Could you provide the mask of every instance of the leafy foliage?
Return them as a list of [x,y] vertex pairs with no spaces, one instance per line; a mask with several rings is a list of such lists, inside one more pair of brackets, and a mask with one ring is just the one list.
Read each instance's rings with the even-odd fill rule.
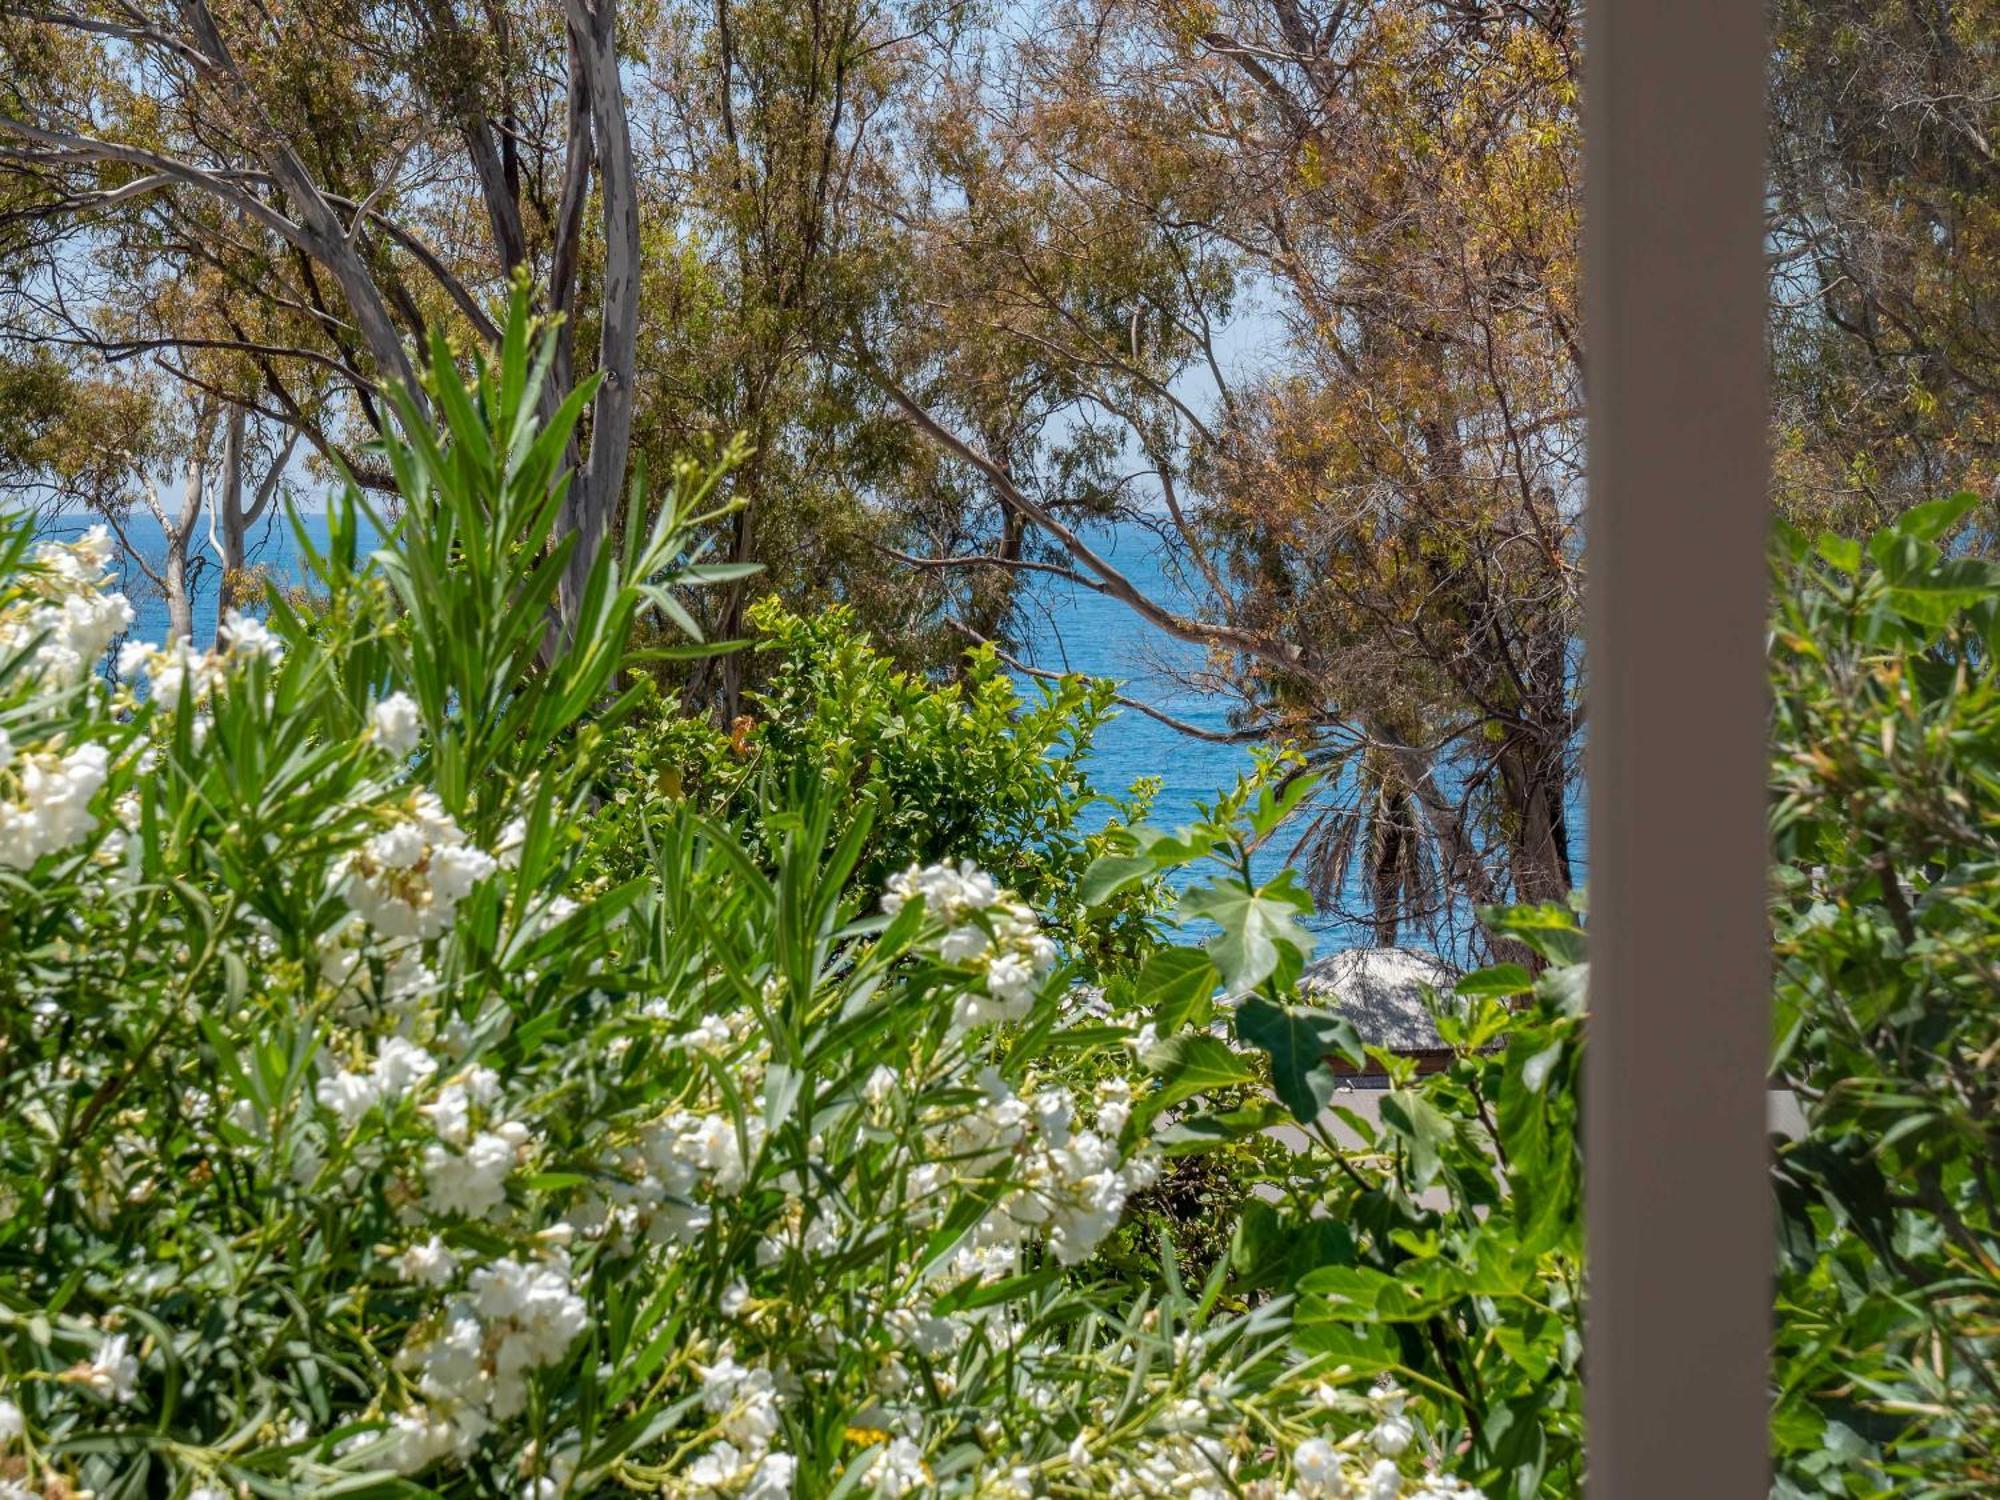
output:
[[[612,732],[645,697],[633,625],[706,581],[696,538],[715,475],[683,467],[660,517],[599,554],[552,650],[564,431],[583,398],[540,420],[537,349],[517,299],[500,362],[462,383],[438,350],[435,433],[408,406],[387,449],[405,512],[364,559],[351,496],[315,564],[318,602],[269,599],[269,622],[232,614],[213,650],[129,644],[116,688],[91,667],[130,610],[105,588],[106,537],[35,547],[24,521],[0,524],[0,1064],[0,1488],[44,1495],[575,1494],[634,1488],[675,1496],[1196,1494],[1225,1484],[1330,1495],[1367,1480],[1380,1497],[1442,1494],[1438,1450],[1409,1440],[1393,1396],[1317,1391],[1318,1364],[1295,1358],[1282,1307],[1223,1302],[1224,1265],[1190,1285],[1174,1256],[1100,1259],[1130,1198],[1157,1180],[1156,1116],[1134,1056],[1154,1042],[1125,1006],[1091,1002],[1030,907],[970,863],[915,865],[864,882],[879,807],[844,778],[794,779],[761,810],[754,847],[687,800],[644,812],[644,867],[608,868],[590,822],[637,770]],[[1196,965],[1163,959],[1139,975],[1189,1025],[1202,1008]]]
[[1806,1107],[1808,1132],[1780,1150],[1778,1178],[1782,1225],[1779,1399],[1774,1426],[1786,1486],[1792,1494],[1980,1495],[2000,1481],[2000,1121],[2000,687],[1992,670],[2000,635],[2000,566],[1953,543],[1976,503],[1964,496],[1919,507],[1866,542],[1787,536],[1774,659],[1778,737],[1776,832],[1783,879],[1777,904],[1779,1069]]
[[[645,718],[623,737],[621,752],[650,771],[621,792],[639,813],[688,800],[737,826],[748,847],[768,858],[784,837],[785,819],[770,816],[808,782],[838,790],[843,822],[867,811],[870,825],[853,875],[860,888],[879,889],[891,873],[910,865],[969,858],[1028,900],[1092,967],[1131,965],[1152,947],[1161,895],[1155,882],[1140,882],[1109,907],[1093,911],[1079,896],[1080,875],[1117,835],[1114,830],[1143,814],[1151,788],[1143,782],[1122,799],[1094,791],[1085,768],[1096,733],[1112,713],[1110,684],[1073,677],[1040,686],[1026,702],[987,647],[967,652],[957,677],[940,683],[900,669],[862,635],[851,612],[838,606],[807,620],[768,597],[749,611],[758,653],[770,659],[761,688],[747,694],[748,711],[724,732],[664,708]],[[1091,827],[1100,806],[1108,813],[1109,827]]]
[[[1150,868],[1201,864],[1217,872],[1190,892],[1191,904],[1217,924],[1202,965],[1181,949],[1150,963],[1137,988],[1161,1020],[1226,1014],[1213,1031],[1170,1039],[1142,1056],[1161,1081],[1141,1108],[1198,1100],[1161,1133],[1162,1148],[1177,1156],[1227,1152],[1256,1178],[1231,1239],[1228,1294],[1247,1303],[1286,1301],[1298,1359],[1323,1363],[1339,1382],[1389,1381],[1406,1394],[1411,1431],[1453,1455],[1452,1471],[1492,1495],[1574,1495],[1582,1472],[1580,1336],[1582,1237],[1576,1091],[1582,1047],[1582,936],[1575,911],[1553,906],[1484,914],[1496,937],[1522,944],[1549,964],[1539,978],[1512,964],[1467,975],[1453,997],[1434,997],[1435,1024],[1454,1057],[1446,1071],[1418,1078],[1414,1062],[1367,1047],[1336,1010],[1297,1004],[1294,988],[1310,944],[1288,919],[1304,904],[1288,879],[1254,884],[1248,854],[1311,789],[1296,779],[1282,792],[1246,781],[1194,827],[1170,836],[1143,829],[1095,869],[1087,887],[1102,894]],[[1390,1076],[1373,1120],[1334,1069],[1336,1059]],[[1288,1150],[1245,1152],[1289,1119],[1279,1132]],[[1251,1067],[1262,1082],[1244,1088]]]

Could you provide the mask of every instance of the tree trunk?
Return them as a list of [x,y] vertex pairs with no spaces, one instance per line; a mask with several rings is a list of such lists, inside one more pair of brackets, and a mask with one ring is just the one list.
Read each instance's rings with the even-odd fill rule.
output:
[[246,564],[246,520],[243,506],[246,414],[241,406],[231,406],[226,424],[222,466],[221,485],[212,519],[216,532],[222,577],[218,595],[219,616],[236,607]]
[[172,523],[163,525],[166,548],[161,574],[161,585],[168,612],[170,638],[191,641],[193,637],[193,603],[189,581],[189,551],[202,503],[205,475],[200,439],[198,435],[195,447],[189,458],[185,476],[182,503],[179,515]]
[[586,582],[605,538],[624,483],[629,453],[639,307],[640,236],[633,156],[617,53],[615,0],[567,0],[568,30],[588,85],[605,254],[598,369],[601,380],[592,403],[589,452],[565,499],[562,526],[577,539],[561,587],[561,611],[570,626],[575,622]]
[[1560,902],[1569,895],[1572,885],[1563,802],[1565,788],[1561,774],[1561,750],[1551,754],[1532,746],[1505,752],[1498,762],[1507,799],[1509,865],[1517,899],[1529,903]]

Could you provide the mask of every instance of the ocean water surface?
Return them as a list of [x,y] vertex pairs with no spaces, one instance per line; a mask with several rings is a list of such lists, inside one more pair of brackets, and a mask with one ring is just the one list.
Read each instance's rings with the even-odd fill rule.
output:
[[[1017,655],[1038,668],[1112,679],[1122,693],[1192,725],[1215,732],[1229,729],[1226,701],[1188,688],[1184,678],[1203,662],[1200,648],[1168,639],[1133,615],[1123,604],[1064,579],[1030,574]],[[1179,827],[1195,818],[1196,806],[1232,784],[1254,764],[1248,748],[1195,738],[1132,709],[1121,709],[1096,737],[1088,766],[1099,790],[1121,793],[1141,778],[1159,778],[1150,820],[1163,827]],[[1106,528],[1091,538],[1092,545],[1142,590],[1177,608],[1192,605],[1189,590],[1164,565],[1156,540],[1145,527],[1129,524]],[[280,581],[299,582],[306,574],[305,560],[289,522],[280,516],[261,524],[252,540],[252,557]],[[135,636],[158,641],[168,630],[164,600],[138,567],[120,557],[127,593],[136,611]],[[196,632],[204,640],[214,634],[218,574],[203,537],[196,544],[210,560],[197,575]],[[1321,955],[1370,941],[1364,930],[1324,916],[1308,920]],[[163,547],[157,525],[135,517],[127,529],[131,541],[156,561]],[[1258,873],[1265,879],[1277,873],[1292,842],[1283,834],[1258,855]],[[300,518],[308,539],[322,550],[327,544],[327,518],[310,512]],[[51,531],[72,534],[88,522],[72,516],[52,524]],[[1017,678],[1024,695],[1037,691],[1033,681]]]

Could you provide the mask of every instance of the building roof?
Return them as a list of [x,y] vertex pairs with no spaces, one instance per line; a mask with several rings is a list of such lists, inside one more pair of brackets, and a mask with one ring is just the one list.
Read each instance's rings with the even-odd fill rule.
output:
[[1458,975],[1449,965],[1432,955],[1399,947],[1348,949],[1314,961],[1306,967],[1299,986],[1301,995],[1349,1020],[1364,1043],[1399,1053],[1445,1050],[1422,992],[1427,984],[1449,1000]]

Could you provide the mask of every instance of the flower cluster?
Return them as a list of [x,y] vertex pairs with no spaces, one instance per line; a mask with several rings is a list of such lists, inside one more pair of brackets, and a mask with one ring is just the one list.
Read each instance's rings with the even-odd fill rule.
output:
[[[1202,1368],[1201,1339],[1181,1337],[1144,1431],[1105,1442],[1094,1423],[1072,1442],[1060,1466],[1065,1490],[1103,1494],[1118,1500],[1465,1500],[1485,1500],[1480,1491],[1426,1464],[1410,1465],[1416,1430],[1403,1413],[1404,1395],[1386,1384],[1361,1402],[1321,1382],[1291,1381],[1264,1395],[1255,1420],[1241,1409],[1248,1393],[1226,1363]],[[1314,1435],[1295,1440],[1281,1460],[1271,1452],[1268,1426],[1321,1428],[1337,1408],[1354,1416],[1376,1418],[1373,1428],[1354,1427],[1339,1437]],[[1032,1473],[1017,1466],[987,1493],[1036,1498],[1046,1493]],[[1106,1404],[1098,1410],[1107,1429],[1115,1411]]]
[[772,1446],[780,1428],[777,1379],[768,1367],[738,1364],[730,1345],[725,1344],[711,1363],[695,1367],[700,1378],[700,1405],[720,1436],[691,1463],[685,1475],[688,1486],[697,1494],[738,1495],[750,1500],[783,1500],[791,1495],[797,1463],[793,1456]]
[[1159,1163],[1151,1154],[1121,1155],[1117,1140],[1129,1111],[1129,1090],[1110,1089],[1094,1124],[1079,1122],[1073,1093],[1062,1087],[1043,1088],[1023,1099],[990,1067],[976,1080],[984,1096],[981,1107],[952,1121],[937,1143],[938,1159],[955,1162],[963,1174],[997,1173],[1008,1185],[949,1262],[951,1276],[992,1279],[1014,1271],[1022,1244],[1040,1237],[1063,1265],[1076,1265],[1089,1257],[1116,1225],[1130,1195],[1154,1183]]
[[105,745],[84,742],[66,750],[55,744],[17,754],[5,731],[0,731],[0,865],[27,869],[44,855],[64,850],[88,837],[99,824],[91,802],[108,778],[110,759]]
[[945,928],[932,947],[942,962],[969,967],[979,976],[979,989],[967,989],[957,1000],[954,1020],[963,1028],[1018,1021],[1028,1015],[1041,983],[1055,964],[1058,952],[1027,905],[1004,893],[991,876],[967,862],[912,867],[891,878],[882,901],[883,911],[895,916],[911,901],[920,901],[928,918]]
[[1481,1492],[1447,1475],[1421,1474],[1410,1479],[1399,1464],[1417,1436],[1414,1423],[1404,1414],[1405,1396],[1392,1385],[1383,1385],[1371,1397],[1376,1419],[1373,1428],[1335,1440],[1319,1435],[1298,1442],[1291,1455],[1292,1484],[1281,1500],[1448,1500],[1483,1500]]
[[[416,1374],[415,1386],[426,1401],[423,1407],[402,1412],[393,1419],[396,1468],[411,1474],[446,1456],[465,1459],[494,1425],[519,1415],[525,1407],[529,1373],[557,1364],[588,1326],[588,1308],[573,1288],[569,1256],[557,1247],[538,1263],[507,1257],[480,1266],[467,1275],[463,1293],[453,1298],[439,1316],[433,1333],[407,1344],[397,1363]],[[430,1263],[434,1272],[449,1261],[435,1255]]]
[[393,822],[344,859],[336,872],[346,902],[379,936],[395,938],[433,939],[449,929],[459,903],[501,866],[494,856],[470,844],[438,798],[429,791],[417,791],[407,801]]
[[14,580],[18,596],[0,611],[0,662],[32,649],[26,672],[47,688],[69,687],[83,681],[116,636],[130,626],[135,616],[125,596],[107,588],[111,541],[105,528],[97,525],[74,542],[44,542],[36,548],[33,569]]
[[407,694],[397,690],[378,702],[370,709],[370,735],[386,752],[398,757],[408,756],[415,749],[421,738],[422,722],[417,703]]
[[263,622],[232,608],[218,626],[216,648],[200,652],[186,639],[174,638],[160,645],[134,641],[126,643],[118,655],[118,674],[129,681],[143,675],[148,684],[151,701],[164,711],[201,707],[230,673],[257,659],[274,663],[283,657],[282,643]]

